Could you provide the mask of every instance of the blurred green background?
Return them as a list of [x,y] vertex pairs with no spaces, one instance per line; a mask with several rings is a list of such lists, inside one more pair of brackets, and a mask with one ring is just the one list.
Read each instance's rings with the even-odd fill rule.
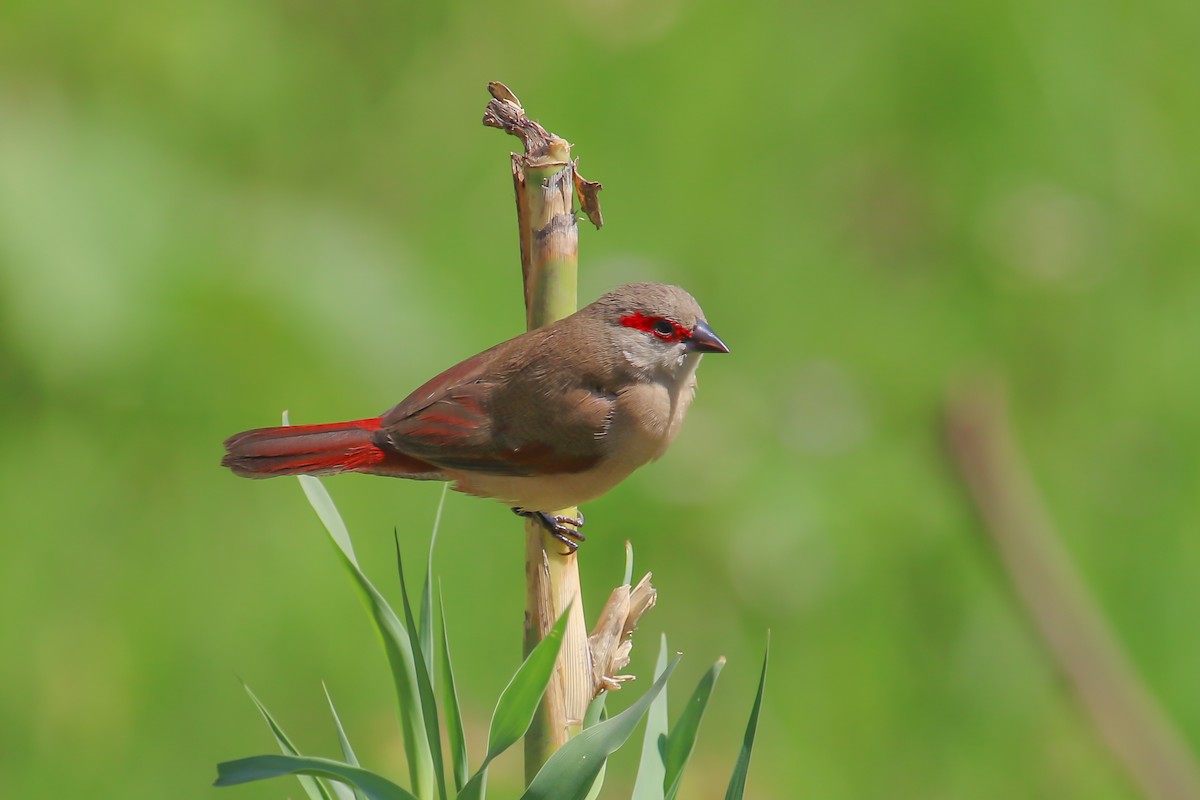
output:
[[[584,175],[604,183],[605,229],[582,228],[581,300],[634,278],[678,282],[693,291],[734,354],[706,360],[693,416],[670,454],[591,506],[582,573],[592,613],[619,579],[626,537],[661,592],[638,637],[633,668],[647,673],[662,629],[683,653],[673,708],[717,655],[729,657],[683,797],[721,797],[751,701],[766,629],[773,631],[773,663],[749,792],[753,798],[1128,798],[1134,796],[1036,644],[943,457],[935,424],[944,389],[960,375],[993,369],[1008,381],[1018,433],[1067,546],[1153,691],[1193,746],[1200,746],[1200,412],[1200,273],[1196,270],[1200,124],[1200,4],[1184,0],[801,3],[599,0],[511,4],[193,0],[163,4],[6,1],[0,20],[0,797],[298,797],[294,782],[211,790],[216,761],[275,749],[236,678],[244,677],[308,753],[337,754],[320,686],[325,680],[366,765],[404,776],[386,664],[352,589],[294,481],[243,482],[217,467],[223,437],[248,426],[361,417],[384,410],[438,370],[518,331],[523,321],[507,137],[480,125],[487,80],[505,80],[547,126],[574,142]],[[500,505],[450,496],[436,556],[476,759],[493,701],[519,661],[523,596],[521,526]],[[415,564],[425,549],[440,487],[353,476],[327,480],[375,581],[393,591],[392,528]],[[513,793],[521,769],[517,755],[496,766],[496,797]],[[606,797],[628,789],[635,746],[619,758]]]

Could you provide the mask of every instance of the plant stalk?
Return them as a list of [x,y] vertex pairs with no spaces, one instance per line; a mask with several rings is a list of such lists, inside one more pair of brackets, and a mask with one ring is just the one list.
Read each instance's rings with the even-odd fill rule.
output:
[[[580,179],[570,155],[570,144],[528,119],[515,95],[502,84],[493,82],[487,87],[493,98],[488,104],[483,123],[522,138],[525,153],[511,155],[518,219],[527,327],[531,330],[573,313],[577,306],[578,229],[575,208],[576,197],[597,228],[602,223],[596,198],[600,185]],[[556,668],[525,741],[526,783],[530,782],[547,759],[578,730],[594,693],[591,660],[581,594],[577,556],[535,522],[527,520],[525,553],[526,597],[524,651],[527,656],[565,611],[570,615]],[[555,513],[569,517],[577,516],[577,509],[562,509]]]

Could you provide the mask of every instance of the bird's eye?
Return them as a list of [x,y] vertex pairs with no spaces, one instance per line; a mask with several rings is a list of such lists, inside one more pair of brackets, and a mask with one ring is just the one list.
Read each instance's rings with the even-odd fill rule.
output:
[[653,316],[639,312],[633,312],[619,318],[619,323],[624,326],[648,333],[663,341],[670,342],[679,342],[690,337],[690,332],[678,324],[665,317]]

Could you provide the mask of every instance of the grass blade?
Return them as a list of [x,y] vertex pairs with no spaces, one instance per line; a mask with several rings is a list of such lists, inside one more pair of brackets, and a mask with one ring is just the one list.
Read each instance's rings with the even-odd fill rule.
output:
[[298,476],[302,487],[310,504],[339,549],[343,551],[348,559],[357,567],[358,563],[347,529],[328,492],[319,480],[310,476]]
[[457,795],[457,800],[481,800],[485,794],[488,766],[493,759],[508,749],[526,733],[532,721],[552,674],[562,642],[570,610],[569,606],[547,635],[530,653],[500,696],[491,720],[487,754],[481,766]]
[[701,679],[692,695],[666,740],[664,754],[665,773],[664,782],[664,800],[674,800],[679,790],[684,770],[693,750],[700,723],[716,681],[725,663],[725,658],[720,658]]
[[587,794],[585,795],[584,800],[595,800],[598,798],[603,786],[606,775],[607,765],[607,759],[601,766]]
[[[299,479],[328,532],[363,601],[371,615],[387,656],[397,697],[402,736],[412,785],[419,800],[432,800],[435,791],[432,756],[425,733],[420,693],[417,682],[413,643],[409,633],[385,599],[362,572],[349,545],[349,538],[336,508],[317,478],[301,475]],[[328,507],[319,507],[314,497],[328,500]]]
[[[282,752],[288,755],[299,755],[299,752],[274,718],[252,691],[248,685],[243,682],[243,687],[266,722]],[[325,786],[320,783],[316,778],[306,775],[299,775],[298,779],[307,796],[312,800],[332,800]]]
[[569,606],[547,635],[531,652],[500,696],[492,718],[489,733],[488,750],[484,765],[509,748],[525,734],[529,727],[552,674],[562,642],[570,610]]
[[589,728],[600,722],[604,717],[605,707],[608,691],[602,691],[588,706],[582,726],[583,730]]
[[366,800],[361,792],[355,787],[340,780],[331,779],[327,782],[336,797],[335,800]]
[[434,548],[436,543],[449,484],[447,481],[443,486],[436,513],[431,535],[425,579],[423,585],[418,614],[418,638],[426,663],[427,673],[433,683],[435,677],[434,664],[432,592],[432,569]]
[[[662,692],[654,700],[649,707],[641,755],[631,800],[664,800],[664,791],[666,771],[665,764],[665,745],[668,734],[667,692]],[[656,679],[662,675],[667,663],[667,640],[665,634],[661,637],[660,650],[656,664],[654,675]]]
[[[357,561],[347,529],[330,495],[321,482],[312,476],[298,476],[303,490],[310,504],[341,551],[357,566]],[[282,416],[282,423],[285,427],[290,425],[289,413],[285,411]]]
[[476,772],[457,795],[456,800],[483,800],[486,793],[486,784],[488,771],[486,765]]
[[218,776],[213,786],[229,786],[286,775],[319,776],[343,782],[358,787],[369,800],[417,800],[413,795],[401,787],[370,771],[341,762],[328,759],[287,755],[261,755],[218,764]]
[[439,606],[441,618],[441,668],[442,704],[445,717],[456,793],[460,793],[466,784],[470,773],[465,737],[450,654],[444,604],[439,590]]
[[626,710],[579,733],[554,753],[534,778],[521,800],[583,800],[589,792],[610,754],[623,745],[631,735],[651,704],[666,685],[679,660],[677,655],[645,694]]
[[627,540],[625,544],[625,564],[622,585],[632,585],[631,582],[633,571],[633,552],[632,543]]
[[[346,734],[338,713],[335,707],[328,689],[323,681],[322,686],[325,692],[332,716],[334,720],[344,760],[352,766],[359,766],[359,762]],[[363,800],[362,792],[350,786],[349,793],[352,800]],[[334,784],[334,788],[345,787],[341,784]],[[339,797],[343,797],[343,793],[338,791]]]
[[[602,691],[589,705],[584,718],[582,729],[588,729],[601,722],[604,717],[606,699],[608,695],[608,691]],[[607,763],[601,768],[584,800],[596,800],[602,789],[605,780]]]
[[726,800],[742,800],[744,793],[746,779],[761,707],[765,684],[769,654],[770,642],[768,634],[759,684],[742,745],[726,795]]
[[[444,764],[439,723],[435,697],[427,666],[428,660],[424,653],[418,653],[414,661],[418,690],[421,701],[423,724],[433,765],[439,800],[447,800],[444,772]],[[398,536],[398,532],[394,532],[397,563],[401,587],[402,603],[408,630],[415,630],[415,624],[405,579]]]

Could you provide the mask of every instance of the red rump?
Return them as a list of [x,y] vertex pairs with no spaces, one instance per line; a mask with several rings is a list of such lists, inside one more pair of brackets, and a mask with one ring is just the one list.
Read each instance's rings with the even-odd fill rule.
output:
[[692,335],[691,331],[676,322],[660,316],[645,315],[640,312],[636,312],[623,316],[620,320],[621,325],[650,333],[661,340],[671,342],[677,342],[689,339]]

